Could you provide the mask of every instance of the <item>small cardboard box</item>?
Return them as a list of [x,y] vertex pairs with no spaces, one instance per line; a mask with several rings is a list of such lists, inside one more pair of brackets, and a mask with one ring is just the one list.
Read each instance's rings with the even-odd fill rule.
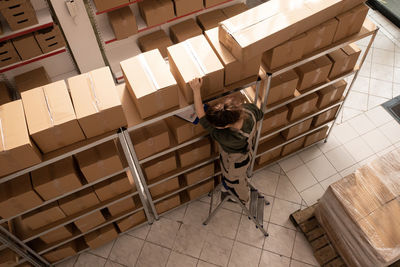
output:
[[4,82],[0,82],[0,106],[4,104],[8,103],[12,101],[12,97],[9,90],[7,86]]
[[313,52],[329,45],[333,42],[334,35],[335,35],[338,24],[338,21],[335,19],[331,19],[317,26],[306,32],[307,37],[306,40],[306,44],[307,44],[304,48],[303,55],[307,55]]
[[184,147],[178,150],[178,154],[180,162],[180,166],[182,167],[186,167],[194,163],[198,162],[211,156],[211,147],[209,139],[206,138],[193,144]]
[[0,177],[5,175],[31,166],[40,163],[42,159],[41,155],[35,144],[30,140],[28,133],[23,106],[21,100],[16,100],[0,106],[0,119],[1,123],[0,128],[2,137],[0,140]]
[[44,200],[49,200],[62,195],[73,190],[78,188],[82,186],[82,183],[78,174],[77,166],[75,164],[72,157],[68,157],[54,163],[33,171],[31,173],[32,179],[32,183],[35,190]]
[[358,33],[361,29],[369,9],[365,4],[361,4],[354,8],[335,17],[338,22],[337,30],[333,39],[333,42],[336,42],[344,38],[352,35]]
[[26,91],[21,93],[22,101],[24,106],[26,118],[30,135],[43,153],[47,153],[82,140],[85,138],[83,133],[78,123],[68,90],[65,82],[62,80],[47,85]]
[[248,10],[248,8],[246,4],[244,3],[239,3],[223,8],[222,7],[222,11],[228,19],[239,14],[243,12]]
[[169,36],[162,30],[159,30],[154,32],[147,35],[142,36],[138,38],[138,44],[142,52],[145,52],[150,51],[154,49],[158,49],[162,56],[164,58],[168,57],[167,51],[167,47],[168,47],[174,44],[173,43]]
[[289,121],[293,121],[304,116],[304,115],[308,114],[314,110],[315,110],[318,99],[318,95],[316,93],[312,93],[296,101],[292,102],[288,105],[289,110],[288,115],[288,119]]
[[331,70],[329,74],[329,79],[333,79],[339,76],[340,75],[350,71],[353,70],[356,64],[361,51],[357,46],[357,45],[353,43],[347,46],[337,50],[328,54],[329,59],[332,61],[333,65]]
[[214,173],[214,163],[212,163],[205,166],[199,168],[195,170],[185,174],[184,175],[187,185],[191,185],[196,183],[204,179],[213,175]]
[[30,212],[21,216],[21,221],[22,225],[26,227],[30,230],[35,230],[45,226],[53,223],[66,217],[62,210],[60,208],[57,204],[57,202],[54,202],[50,204]]
[[28,0],[0,0],[0,9],[3,9],[11,7],[17,5],[21,4],[26,2]]
[[160,214],[165,212],[178,206],[182,203],[181,202],[179,194],[172,196],[155,204],[155,208],[158,214],[160,215]]
[[82,232],[80,233],[84,233],[97,226],[105,222],[106,221],[104,217],[101,212],[102,211],[96,211],[92,213],[82,218],[81,218],[74,222],[75,226]]
[[266,153],[256,159],[258,165],[264,164],[265,163],[270,162],[280,157],[283,147],[279,147],[275,149]]
[[178,86],[166,63],[158,50],[153,50],[120,62],[126,84],[142,119],[148,118],[149,117],[176,107],[179,105],[178,92]]
[[138,129],[130,133],[131,139],[137,156],[139,160],[143,159],[159,152],[166,149],[170,146],[170,140],[169,133],[167,125],[164,121],[159,121],[152,124]]
[[145,21],[148,27],[156,26],[163,23],[175,18],[174,5],[171,0],[147,0],[138,2],[140,13],[142,17]]
[[137,33],[138,31],[138,27],[136,21],[136,19],[130,7],[126,6],[113,11],[107,13],[108,17],[110,23],[116,38],[118,40],[124,39],[129,37]]
[[125,232],[130,229],[146,221],[146,217],[144,212],[145,211],[141,210],[128,217],[118,221],[116,223],[121,233]]
[[223,21],[223,20],[227,19],[227,18],[220,8],[215,10],[211,11],[201,14],[197,16],[197,21],[201,28],[205,31],[218,27],[219,22]]
[[305,137],[304,137],[297,139],[297,140],[290,143],[284,146],[281,153],[281,156],[285,156],[294,152],[302,148],[305,140]]
[[38,56],[42,54],[42,52],[33,34],[32,33],[30,34],[25,35],[13,39],[12,42],[14,46],[22,60],[27,60]]
[[214,28],[205,32],[205,36],[215,53],[218,57],[223,65],[225,70],[224,81],[225,86],[227,86],[250,77],[258,75],[260,67],[261,61],[261,55],[259,55],[243,62],[238,61],[219,41],[218,36],[218,28]]
[[131,1],[127,0],[94,0],[94,3],[98,12],[107,11],[105,10],[116,8],[122,5],[127,4]]
[[7,41],[0,43],[0,67],[4,67],[11,64],[21,61],[21,60],[11,41],[12,40],[8,41]]
[[107,207],[108,210],[113,217],[119,216],[120,215],[124,213],[132,210],[135,209],[136,205],[132,197],[119,201]]
[[178,190],[180,186],[178,177],[175,177],[166,181],[156,185],[150,188],[150,193],[153,198],[156,199],[162,196],[163,194],[170,193],[170,192]]
[[48,53],[55,50],[65,46],[65,41],[60,29],[58,25],[54,24],[53,27],[51,27],[44,29],[38,31],[34,33],[34,36],[41,49],[43,53]]
[[58,201],[60,207],[65,214],[69,216],[73,215],[81,211],[91,208],[96,205],[100,203],[98,198],[91,187],[90,187],[83,190],[68,196],[59,200]]
[[205,8],[208,8],[213,7],[219,4],[221,4],[227,1],[225,0],[204,0],[204,4]]
[[62,241],[73,236],[73,231],[71,227],[67,225],[68,226],[63,226],[51,231],[48,233],[39,237],[45,244],[51,244],[57,242]]
[[214,179],[211,179],[207,181],[188,189],[187,189],[190,200],[193,200],[198,198],[212,191],[214,187]]
[[188,39],[202,34],[203,32],[199,25],[195,22],[195,20],[191,18],[176,24],[170,27],[170,34],[171,38],[174,43],[179,43]]
[[177,169],[177,166],[176,157],[174,153],[169,153],[153,160],[145,163],[143,165],[143,169],[146,176],[147,181],[151,181],[156,178],[164,174],[166,174],[172,171]]
[[203,82],[201,90],[203,98],[216,93],[222,91],[224,87],[224,67],[203,35],[194,37],[178,44],[172,46],[167,49],[171,72],[174,76],[186,99],[189,103],[193,103],[193,92],[188,83],[195,78],[203,77]]
[[7,7],[1,9],[0,11],[6,20],[12,31],[16,31],[33,25],[38,24],[38,20],[36,16],[36,13],[30,1],[10,1],[16,3],[11,5],[7,5]]
[[319,96],[319,98],[317,104],[318,109],[322,109],[328,106],[333,103],[334,103],[338,101],[342,98],[344,92],[347,86],[347,83],[343,80],[340,81],[332,85],[322,89],[321,90],[317,92]]
[[56,249],[46,253],[43,256],[45,259],[52,263],[54,263],[68,257],[70,257],[78,253],[78,249],[76,244],[75,241],[71,241],[73,242],[68,243],[57,248]]
[[305,91],[311,87],[321,83],[325,82],[328,76],[332,66],[332,63],[327,56],[323,56],[304,64],[296,68],[295,69],[299,77],[298,89],[301,93],[301,91]]
[[16,86],[19,92],[23,92],[34,88],[41,87],[50,83],[51,83],[51,81],[44,67],[40,67],[38,68],[28,72],[23,73],[14,77]]
[[288,108],[285,106],[282,107],[266,114],[264,116],[261,133],[265,133],[286,125],[288,121],[287,122]]
[[34,192],[32,187],[30,177],[30,173],[23,175],[6,182],[0,184],[0,216],[5,219],[17,215],[17,214],[35,207],[43,203],[43,200]]
[[306,147],[319,141],[320,141],[326,137],[327,132],[329,128],[330,127],[326,126],[319,130],[310,134],[305,137],[304,147]]
[[100,247],[105,244],[110,242],[118,237],[118,234],[113,224],[109,224],[109,225],[103,227],[84,236],[84,238],[86,243],[91,249],[95,249]]
[[339,106],[335,107],[326,111],[315,117],[314,118],[313,122],[313,126],[317,127],[333,119],[334,119],[335,115],[336,115],[339,108]]
[[203,0],[173,0],[174,3],[176,16],[178,17],[193,13],[197,11],[199,11],[203,9]]
[[127,123],[119,96],[116,89],[113,77],[108,66],[90,72],[69,78],[68,81],[71,96],[78,121],[86,137],[89,138],[106,133],[127,125]]
[[136,188],[135,184],[130,174],[128,177],[127,173],[123,173],[106,180],[93,186],[94,189],[97,196],[101,202],[103,202],[113,198],[122,194],[129,191],[133,191],[137,189]]
[[166,122],[175,139],[178,143],[179,144],[183,143],[198,136],[202,135],[206,133],[205,129],[199,124],[194,124],[182,119],[175,116],[174,116],[166,118]]
[[281,134],[284,138],[286,140],[292,139],[293,138],[304,133],[310,129],[313,118],[311,118],[307,120],[289,128],[281,132]]

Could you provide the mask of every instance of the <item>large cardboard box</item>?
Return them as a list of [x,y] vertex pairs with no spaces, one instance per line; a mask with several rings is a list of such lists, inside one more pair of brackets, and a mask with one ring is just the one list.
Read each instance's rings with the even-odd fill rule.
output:
[[173,0],[175,8],[175,13],[177,17],[183,16],[194,12],[199,11],[203,9],[203,0]]
[[225,0],[204,0],[204,4],[205,8],[208,8],[213,7],[219,4],[221,4],[227,1]]
[[144,119],[159,113],[176,107],[179,105],[178,92],[178,86],[173,76],[169,70],[167,65],[158,50],[153,50],[120,62],[126,84],[138,110],[140,115]]
[[211,147],[209,139],[206,138],[193,144],[184,147],[178,150],[178,154],[180,162],[180,166],[182,167],[186,167],[192,164],[200,161],[210,157],[211,155]]
[[239,3],[223,8],[222,7],[222,11],[228,19],[239,14],[249,9],[245,3]]
[[146,221],[146,217],[144,212],[145,211],[141,210],[128,217],[118,221],[116,223],[121,233],[122,233]]
[[135,209],[136,205],[132,197],[131,197],[120,201],[119,201],[107,207],[108,210],[113,217],[115,217],[119,216],[124,213]]
[[138,2],[140,13],[142,17],[145,21],[148,27],[159,25],[172,19],[175,17],[174,6],[172,0],[147,0]]
[[297,120],[305,115],[310,113],[315,110],[318,99],[318,95],[316,93],[312,93],[296,101],[292,102],[288,105],[289,110],[288,115],[288,120],[291,121]]
[[310,134],[305,137],[304,147],[306,147],[319,141],[320,141],[326,137],[327,132],[329,128],[330,127],[326,126],[319,130]]
[[322,89],[316,93],[320,96],[317,103],[317,107],[320,109],[327,107],[331,104],[336,102],[340,100],[346,88],[347,84],[344,80],[341,80],[341,81]]
[[12,97],[9,90],[7,86],[4,82],[0,82],[0,106],[4,104],[8,103],[12,101]]
[[307,55],[313,52],[329,45],[333,42],[334,35],[335,35],[338,24],[338,21],[335,19],[331,19],[317,26],[306,32],[307,38],[306,36],[306,41],[307,45],[304,48],[303,55]]
[[35,230],[55,222],[62,219],[66,217],[62,210],[60,208],[57,204],[57,202],[53,202],[53,203],[47,205],[43,207],[37,209],[21,216],[21,222],[23,226],[30,230]]
[[113,198],[122,194],[129,191],[133,191],[137,190],[135,184],[131,175],[127,175],[127,173],[123,173],[106,180],[93,186],[94,189],[97,196],[101,202],[103,202]]
[[352,35],[358,33],[361,29],[369,9],[365,4],[361,4],[347,12],[341,14],[335,17],[338,22],[338,24],[336,32],[334,37],[333,42],[336,42],[344,38]]
[[42,159],[39,151],[36,146],[29,137],[25,117],[23,106],[21,100],[17,100],[0,106],[0,119],[1,123],[0,128],[2,137],[0,140],[0,177],[5,175],[31,166],[40,163]]
[[75,226],[82,232],[80,233],[84,233],[97,226],[98,226],[106,221],[104,217],[101,212],[102,211],[96,211],[84,217],[79,219],[74,222]]
[[211,163],[207,165],[199,168],[193,171],[189,172],[185,174],[184,175],[187,185],[191,185],[196,183],[204,179],[213,175],[214,173],[214,163]]
[[43,153],[47,153],[57,149],[74,143],[84,139],[84,135],[78,123],[68,90],[65,82],[62,80],[47,85],[26,91],[21,93],[22,101],[24,106],[26,118],[30,135]]
[[0,43],[0,67],[4,67],[11,64],[18,62],[21,60],[15,48],[11,42],[11,40],[9,41],[7,41]]
[[313,126],[317,127],[333,119],[334,119],[335,115],[336,115],[337,111],[339,108],[339,106],[338,106],[336,107],[335,107],[326,111],[315,117],[314,118],[313,122]]
[[255,57],[247,60],[243,62],[238,61],[219,41],[218,36],[218,28],[214,28],[205,32],[205,36],[215,53],[218,57],[223,65],[225,70],[224,81],[225,86],[227,86],[250,77],[258,75],[260,67],[261,61],[261,54]]
[[98,198],[91,187],[90,187],[83,190],[68,196],[59,200],[58,201],[60,207],[65,214],[69,216],[73,215],[77,213],[88,209],[100,203]]
[[194,124],[175,116],[174,116],[166,118],[166,122],[167,124],[176,141],[180,144],[194,138],[204,134],[206,133],[205,129],[199,124]]
[[166,181],[156,185],[150,188],[150,193],[153,198],[156,199],[167,193],[170,193],[179,189],[180,187],[179,182],[179,178],[177,177],[175,177]]
[[65,46],[65,41],[60,29],[58,25],[54,24],[53,27],[46,28],[35,32],[34,36],[41,49],[43,53],[47,53]]
[[51,244],[57,242],[62,241],[73,236],[73,229],[68,224],[67,226],[63,226],[51,231],[50,232],[40,236],[39,238],[46,244]]
[[124,113],[115,85],[114,80],[109,67],[104,67],[90,72],[69,78],[68,81],[72,99],[78,121],[86,137],[89,138],[106,133],[127,125],[126,119]]
[[0,184],[0,216],[5,219],[17,215],[17,214],[35,207],[43,203],[43,200],[34,192],[32,187],[29,173],[24,175],[23,175],[6,182]]
[[130,133],[131,138],[135,151],[137,157],[140,160],[150,156],[170,147],[170,140],[169,133],[167,125],[164,121],[159,121],[152,124],[138,129]]
[[177,169],[177,165],[175,153],[169,153],[153,160],[145,163],[142,165],[147,181],[151,181],[154,179]]
[[118,40],[124,39],[137,33],[138,31],[138,27],[136,21],[136,19],[130,7],[126,6],[113,11],[107,13],[108,17],[110,23],[116,38]]
[[188,103],[193,103],[193,92],[188,83],[195,78],[203,77],[203,82],[201,90],[203,98],[216,93],[222,91],[224,86],[224,68],[216,55],[204,36],[200,35],[201,36],[194,37],[178,44],[172,46],[167,49],[171,72],[172,72]]
[[[38,20],[36,16],[36,13],[30,1],[10,1],[16,4],[9,5],[5,4],[8,5],[0,10],[1,14],[3,15],[12,31],[16,31],[33,25],[38,24]],[[1,1],[4,2],[6,1]]]
[[299,77],[298,89],[300,92],[305,91],[311,87],[322,83],[326,82],[328,76],[332,66],[332,63],[327,56],[323,56],[302,65],[296,68],[295,69]]
[[279,147],[275,149],[266,153],[256,159],[258,165],[265,164],[263,163],[271,162],[276,159],[280,157],[283,147]]
[[201,14],[197,16],[197,21],[201,28],[205,31],[212,29],[219,26],[218,25],[219,23],[227,18],[220,8],[215,10],[211,11]]
[[91,249],[95,249],[100,247],[105,244],[110,242],[118,237],[118,234],[113,224],[109,224],[109,225],[103,227],[84,236],[86,243]]
[[212,191],[214,187],[214,179],[210,179],[210,180],[204,182],[191,188],[187,189],[190,200],[193,200],[198,198]]
[[29,34],[25,35],[12,39],[12,42],[14,46],[22,60],[27,60],[38,56],[42,54],[42,52],[33,34]]
[[106,10],[116,8],[122,5],[127,4],[131,1],[128,0],[94,0],[94,3],[96,7],[98,13]]
[[172,196],[155,204],[155,208],[158,214],[160,214],[172,209],[180,205],[181,204],[180,195],[178,194],[173,196]]
[[82,186],[82,183],[78,173],[77,167],[74,162],[72,157],[68,157],[51,164],[31,172],[32,179],[32,183],[35,190],[44,200],[49,200],[62,195],[66,193],[74,190]]
[[264,117],[262,124],[262,128],[261,132],[262,134],[273,130],[283,126],[287,124],[288,120],[287,122],[288,108],[284,106],[271,112],[265,114]]
[[169,36],[162,30],[159,30],[154,32],[147,35],[142,36],[138,38],[138,44],[142,52],[145,52],[150,51],[154,49],[158,49],[164,59],[168,56],[167,51],[167,47],[168,47],[174,44],[173,43]]
[[76,244],[75,242],[77,241],[73,241],[69,243],[68,243],[57,248],[51,251],[44,254],[43,257],[47,260],[52,263],[54,263],[68,257],[70,257],[78,253],[78,249]]
[[283,139],[288,140],[293,138],[304,133],[310,129],[313,118],[310,118],[310,119],[295,125],[281,132],[281,135],[285,138]]
[[202,34],[203,32],[199,25],[197,24],[195,20],[191,18],[176,24],[170,27],[170,34],[171,38],[174,43],[179,43],[188,39]]
[[305,137],[304,137],[297,139],[297,140],[290,143],[284,146],[281,153],[281,156],[285,156],[294,152],[302,148],[305,140]]
[[44,67],[40,67],[30,71],[26,72],[18,75],[14,77],[15,83],[17,88],[19,92],[23,92],[34,88],[41,87],[50,83],[51,83],[51,81]]
[[332,61],[333,65],[331,70],[329,74],[329,79],[333,79],[345,73],[353,70],[356,64],[361,51],[357,46],[357,45],[353,43],[347,46],[337,50],[328,54],[329,59]]

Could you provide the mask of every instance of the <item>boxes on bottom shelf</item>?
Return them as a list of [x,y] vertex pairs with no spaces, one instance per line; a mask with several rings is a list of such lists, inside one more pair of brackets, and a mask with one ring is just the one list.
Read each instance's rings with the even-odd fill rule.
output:
[[136,186],[129,170],[128,172],[119,174],[119,175],[113,177],[93,186],[94,189],[97,196],[101,202],[106,201],[122,194],[131,191],[131,192],[136,191]]
[[73,236],[73,230],[71,226],[69,225],[65,226],[63,226],[51,231],[48,233],[40,236],[39,238],[46,244],[50,244],[64,240]]
[[51,263],[54,263],[63,259],[74,255],[78,253],[78,247],[76,243],[77,242],[79,242],[75,240],[71,242],[61,246],[57,248],[56,249],[44,254],[43,257]]
[[284,146],[281,153],[281,156],[285,156],[298,150],[302,148],[305,140],[305,137],[302,137]]
[[288,105],[289,110],[288,115],[288,119],[289,121],[293,121],[306,115],[315,110],[318,99],[318,95],[316,93],[312,93],[296,101],[292,102]]
[[203,31],[205,31],[218,27],[219,22],[223,21],[223,20],[227,19],[227,18],[220,8],[215,10],[211,11],[201,14],[197,16],[197,21]]
[[213,175],[214,173],[214,163],[212,163],[205,166],[199,168],[193,171],[189,172],[185,174],[184,175],[187,185],[191,185],[196,183],[204,179]]
[[317,127],[333,119],[334,119],[335,116],[339,108],[339,106],[338,106],[336,107],[335,107],[326,111],[315,117],[314,118],[313,122],[313,126]]
[[340,81],[323,89],[322,89],[317,92],[319,96],[318,102],[317,103],[317,107],[320,109],[324,108],[335,102],[340,100],[342,97],[345,90],[347,86],[347,84],[344,79]]
[[234,5],[233,5],[223,8],[222,7],[222,11],[228,19],[229,18],[235,16],[249,9],[245,3],[239,3]]
[[147,181],[149,182],[158,177],[162,175],[170,172],[177,169],[177,166],[176,157],[174,153],[169,153],[153,160],[145,163],[143,165],[143,169],[146,176]]
[[305,138],[304,147],[306,147],[319,141],[320,141],[326,137],[327,132],[329,128],[330,127],[326,126],[321,129],[306,136]]
[[68,196],[59,200],[58,201],[60,207],[65,214],[69,216],[73,215],[77,213],[93,207],[94,206],[100,203],[99,199],[98,198],[94,192],[92,188],[87,188],[83,190]]
[[55,50],[65,46],[65,41],[60,29],[58,25],[54,24],[53,27],[51,27],[34,32],[34,36],[41,49],[43,53],[48,53]]
[[30,212],[21,216],[21,224],[23,228],[31,230],[35,230],[45,226],[62,219],[66,217],[65,215],[56,202],[55,202]]
[[92,249],[95,249],[117,238],[118,234],[113,224],[110,224],[88,234],[84,236],[85,241],[88,246]]
[[204,0],[204,4],[205,8],[209,8],[225,2],[227,1],[225,0]]
[[138,44],[142,52],[146,52],[154,49],[158,49],[164,59],[168,56],[167,51],[167,47],[168,47],[174,44],[173,43],[169,36],[162,30],[159,30],[154,32],[147,35],[142,36],[138,38]]
[[0,67],[4,67],[11,64],[18,62],[21,60],[15,48],[11,42],[11,40],[10,40],[8,41],[7,41],[0,43]]
[[128,0],[93,0],[97,10],[97,12],[107,11],[106,10],[118,7],[122,5],[127,4],[131,1]]
[[358,33],[361,29],[369,9],[365,4],[361,4],[354,8],[335,17],[338,22],[337,30],[334,37],[333,42],[336,42],[344,38],[352,35]]
[[51,81],[44,67],[40,67],[38,68],[28,72],[23,73],[14,77],[16,87],[19,92],[23,92],[31,89],[43,86],[47,84],[51,83]]
[[181,195],[177,194],[161,201],[155,204],[155,208],[158,214],[160,214],[167,211],[172,209],[180,205],[181,203],[180,196]]
[[210,192],[214,187],[214,179],[210,179],[209,181],[206,181],[200,184],[195,186],[188,189],[187,189],[190,200],[193,200]]
[[118,227],[121,232],[124,232],[146,221],[146,216],[143,210],[142,210],[133,214],[126,218],[120,220],[116,222],[116,223]]
[[329,79],[333,79],[340,75],[350,71],[353,70],[356,64],[361,51],[357,46],[357,45],[353,43],[347,46],[330,53],[328,55],[333,64],[332,68],[329,74]]
[[334,36],[338,25],[338,21],[335,19],[331,19],[317,26],[306,32],[307,36],[306,42],[307,44],[304,48],[303,55],[307,55],[317,50],[327,46],[331,44],[333,41]]
[[138,31],[137,22],[136,24],[136,19],[130,7],[128,5],[127,7],[123,7],[113,11],[107,13],[108,17],[110,23],[117,40],[119,40],[127,38],[137,33]]
[[175,17],[174,6],[172,0],[147,0],[138,2],[140,13],[142,17],[145,21],[148,27],[149,27],[161,24],[174,18]]
[[105,222],[106,221],[101,211],[96,211],[84,217],[79,219],[74,222],[75,226],[82,232],[80,233],[84,233],[97,226]]
[[179,181],[179,177],[175,177],[166,181],[156,185],[150,188],[150,193],[152,196],[152,197],[156,199],[162,196],[163,194],[178,190],[180,186]]
[[120,215],[125,212],[135,209],[136,205],[133,198],[131,197],[120,201],[119,201],[107,207],[108,210],[113,217]]
[[[30,1],[27,0],[22,2],[13,4],[12,6],[8,6],[0,10],[1,14],[3,15],[6,20],[12,31],[16,31],[33,25],[38,24],[38,19],[37,21],[36,13]],[[14,2],[16,1],[11,1]]]
[[194,137],[199,136],[206,133],[205,129],[199,124],[194,124],[182,119],[175,116],[171,116],[173,117],[168,117],[166,120],[167,125],[168,125],[170,130],[177,141],[179,145],[180,144],[194,138]]
[[299,77],[299,81],[297,89],[301,92],[306,90],[313,86],[321,83],[326,82],[328,76],[332,66],[332,63],[327,56],[323,56],[302,65],[296,68],[295,69]]
[[9,267],[16,266],[16,264],[18,261],[19,256],[15,252],[10,249],[6,248],[7,249],[0,250],[0,266],[3,267]]
[[12,42],[22,60],[27,60],[38,56],[42,54],[42,52],[33,34],[29,34],[25,35],[12,39]]
[[173,0],[175,8],[176,16],[178,17],[186,15],[200,10],[203,9],[203,0],[193,0],[189,1],[185,0]]
[[193,144],[184,147],[178,150],[178,154],[180,162],[180,166],[182,167],[186,167],[190,165],[205,159],[209,158],[211,155],[211,147],[209,139],[206,138]]
[[280,127],[286,124],[287,124],[288,110],[289,112],[288,107],[284,106],[271,112],[265,114],[264,117],[262,124],[262,128],[261,133],[265,133],[271,131]]
[[186,20],[176,24],[170,27],[170,34],[171,38],[174,43],[178,43],[184,41],[188,39],[202,34],[203,32],[199,25],[197,24],[195,20],[191,18],[191,19]]
[[273,150],[266,153],[262,155],[255,160],[257,160],[257,164],[260,165],[269,162],[271,162],[276,159],[280,157],[283,147],[279,147],[274,149]]
[[288,140],[293,138],[304,133],[310,129],[313,118],[311,118],[307,120],[297,124],[281,132],[282,137],[283,136],[285,140]]

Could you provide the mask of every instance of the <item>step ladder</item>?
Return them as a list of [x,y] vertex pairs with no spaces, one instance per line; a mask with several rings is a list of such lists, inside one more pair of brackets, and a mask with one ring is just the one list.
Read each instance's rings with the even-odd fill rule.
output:
[[209,195],[211,198],[210,204],[209,215],[207,219],[203,223],[203,225],[207,225],[209,222],[223,205],[226,201],[230,200],[239,205],[246,214],[247,214],[248,218],[254,222],[256,228],[257,228],[265,235],[263,236],[268,236],[268,234],[263,227],[264,205],[270,205],[269,201],[264,198],[258,191],[256,188],[249,184],[251,189],[250,190],[250,199],[249,210],[238,198],[238,197],[228,190],[228,194],[218,205],[214,210],[212,210],[214,202],[214,198],[218,192],[221,192],[222,184],[219,184]]

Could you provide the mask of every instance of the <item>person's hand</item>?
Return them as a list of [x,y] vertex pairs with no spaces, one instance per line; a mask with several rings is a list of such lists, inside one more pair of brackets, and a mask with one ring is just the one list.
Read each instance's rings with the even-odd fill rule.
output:
[[195,78],[189,82],[190,87],[192,88],[193,92],[200,92],[200,89],[202,85],[203,81],[203,79],[201,78]]

